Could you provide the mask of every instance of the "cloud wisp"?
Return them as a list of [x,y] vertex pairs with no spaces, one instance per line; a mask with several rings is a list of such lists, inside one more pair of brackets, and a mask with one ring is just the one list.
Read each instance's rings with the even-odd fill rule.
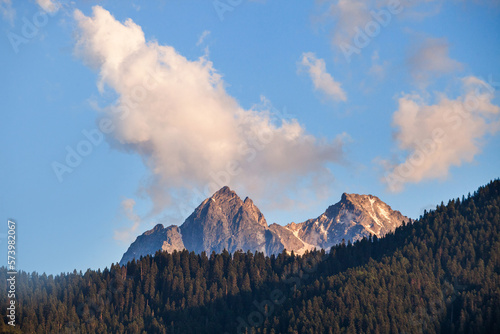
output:
[[302,53],[302,58],[299,64],[299,70],[305,70],[309,75],[314,85],[315,89],[321,92],[329,99],[336,101],[347,101],[347,96],[345,92],[342,88],[340,82],[335,81],[333,77],[327,72],[325,62],[322,58],[317,58],[313,52]]
[[360,55],[363,49],[369,46],[374,39],[393,23],[396,17],[402,17],[413,20],[421,20],[426,17],[435,15],[439,13],[441,9],[441,0],[331,0],[327,0],[318,2],[319,20],[328,25],[333,24],[332,35],[332,43],[334,50],[339,51],[343,54],[349,64],[355,55]]
[[61,5],[60,4],[58,1],[48,0],[36,0],[37,4],[46,12],[51,13],[55,13],[59,10]]
[[211,32],[207,30],[205,30],[200,36],[196,44],[196,46],[199,46],[204,43],[205,39],[209,36]]
[[122,214],[131,222],[132,222],[132,226],[119,230],[115,230],[114,235],[114,239],[128,243],[135,236],[136,232],[139,227],[141,223],[141,218],[135,213],[134,208],[136,204],[135,199],[124,199],[121,203]]
[[415,82],[421,87],[425,87],[431,79],[435,79],[439,76],[452,73],[463,69],[463,64],[449,57],[449,45],[446,39],[442,38],[436,38],[428,37],[423,40],[412,52],[408,60],[410,71]]
[[225,184],[257,198],[266,199],[271,203],[282,200],[274,194],[283,196],[297,184],[309,181],[331,179],[327,164],[340,162],[343,158],[343,136],[333,140],[319,139],[307,133],[297,120],[280,118],[264,105],[258,105],[248,110],[243,109],[234,98],[226,92],[223,79],[206,56],[193,60],[187,59],[170,46],[147,40],[141,28],[130,19],[122,23],[118,21],[106,10],[96,5],[90,17],[77,10],[73,13],[78,25],[78,33],[75,53],[90,67],[99,72],[98,88],[103,91],[110,87],[118,96],[116,103],[107,107],[103,116],[113,124],[113,132],[107,136],[114,148],[140,155],[151,173],[149,181],[140,188],[152,199],[154,206],[153,213],[159,213],[167,206],[172,204],[172,199],[181,197],[188,198],[196,191],[209,195]]
[[12,25],[14,24],[14,20],[16,15],[16,11],[12,6],[12,1],[10,0],[0,0],[0,15],[1,13],[3,19],[10,23]]
[[492,86],[478,78],[472,76],[462,79],[463,94],[452,100],[443,94],[439,95],[437,103],[429,105],[420,94],[405,94],[398,101],[399,107],[393,116],[393,125],[396,131],[394,136],[401,154],[407,154],[401,163],[395,163],[387,161],[381,161],[386,170],[384,181],[390,190],[395,192],[403,190],[405,184],[412,183],[418,183],[424,180],[445,179],[448,175],[451,167],[460,166],[465,163],[471,163],[477,155],[481,153],[482,144],[487,140],[488,135],[492,135],[498,132],[500,128],[500,107],[493,104],[494,90]]

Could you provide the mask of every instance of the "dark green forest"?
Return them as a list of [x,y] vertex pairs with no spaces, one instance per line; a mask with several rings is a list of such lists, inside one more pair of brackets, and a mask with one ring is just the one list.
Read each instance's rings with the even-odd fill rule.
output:
[[334,247],[328,252],[316,251],[300,256],[284,253],[266,258],[262,253],[201,254],[185,251],[172,253],[159,252],[153,257],[148,256],[122,267],[116,264],[102,271],[75,272],[56,276],[22,272],[17,277],[17,293],[16,328],[7,325],[7,269],[0,268],[0,303],[3,314],[0,331],[30,333],[356,333],[500,333],[500,180],[495,180],[472,194],[449,201],[382,238],[366,238],[353,244],[349,242]]

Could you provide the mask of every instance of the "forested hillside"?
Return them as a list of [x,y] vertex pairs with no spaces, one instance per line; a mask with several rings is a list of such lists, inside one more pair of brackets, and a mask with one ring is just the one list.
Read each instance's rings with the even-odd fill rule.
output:
[[[439,205],[435,210],[424,214],[419,220],[404,225],[380,239],[372,238],[333,247],[330,252],[316,251],[300,256],[284,252],[276,256],[266,257],[258,253],[197,254],[188,252],[158,253],[153,257],[148,256],[125,267],[114,265],[109,269],[52,276],[20,272],[17,281],[17,329],[25,333],[226,333],[384,333],[500,333],[500,179],[476,190],[474,194]],[[13,329],[6,325],[7,294],[6,268],[0,268],[0,305],[4,317],[0,325],[3,333]]]

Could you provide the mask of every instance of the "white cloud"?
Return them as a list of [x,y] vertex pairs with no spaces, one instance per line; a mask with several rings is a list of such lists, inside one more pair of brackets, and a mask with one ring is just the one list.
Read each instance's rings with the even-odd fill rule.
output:
[[372,62],[372,64],[369,70],[369,73],[374,76],[379,80],[383,80],[385,77],[386,72],[386,68],[390,65],[388,61],[384,61],[380,64],[380,57],[378,51],[374,51],[371,58]]
[[303,53],[300,65],[301,68],[307,71],[310,77],[313,82],[315,89],[323,93],[330,99],[337,101],[346,101],[347,97],[339,82],[335,81],[333,77],[327,72],[325,62],[322,58],[316,58],[314,53],[309,52],[307,53]]
[[[353,53],[358,54],[362,53],[362,49],[368,46],[385,29],[392,29],[393,22],[397,20],[406,21],[421,21],[440,14],[445,4],[445,0],[322,0],[317,2],[316,11],[319,15],[314,15],[314,20],[325,25],[331,32],[331,40],[335,51],[341,51],[350,63]],[[454,0],[455,3],[464,3],[476,5],[486,5],[498,8],[499,0]]]
[[426,180],[447,178],[451,166],[460,166],[464,163],[470,163],[481,151],[482,145],[486,140],[488,135],[495,134],[500,129],[499,108],[491,102],[494,96],[492,87],[482,80],[475,77],[462,78],[463,94],[455,99],[450,99],[443,94],[439,96],[437,104],[428,104],[419,94],[403,95],[399,100],[399,109],[393,114],[393,125],[396,129],[395,137],[400,151],[407,154],[402,163],[391,163],[387,161],[382,161],[387,171],[385,180],[392,191],[400,191],[406,183],[416,183]]
[[370,13],[370,1],[358,0],[339,0],[337,1],[329,1],[330,5],[327,11],[327,15],[331,17],[336,23],[333,38],[333,42],[337,45],[348,44],[352,44],[352,40],[356,33],[356,28],[363,29],[367,22],[372,20]]
[[36,0],[37,4],[45,11],[49,13],[54,13],[58,11],[60,7],[60,3],[58,1],[50,0]]
[[[119,97],[115,105],[109,106],[103,117],[111,119],[115,128],[109,137],[114,147],[140,155],[151,172],[151,180],[142,186],[144,193],[152,198],[154,205],[153,213],[161,211],[173,198],[198,196],[197,201],[226,184],[245,194],[271,202],[280,200],[273,191],[284,197],[292,184],[328,178],[329,172],[325,165],[342,160],[343,141],[341,137],[333,141],[318,139],[306,133],[305,129],[294,119],[281,119],[281,115],[265,104],[245,110],[227,93],[221,76],[206,57],[191,61],[182,56],[172,46],[160,45],[154,41],[147,41],[141,28],[130,19],[122,23],[100,6],[95,6],[91,18],[76,10],[74,15],[79,27],[75,52],[87,64],[99,72],[98,86],[102,91],[108,87],[115,91]],[[196,188],[205,193],[197,196]]]
[[336,50],[342,52],[348,61],[350,61],[353,53],[360,54],[362,49],[368,46],[382,31],[390,26],[395,21],[396,17],[413,20],[421,20],[430,16],[436,15],[440,12],[442,0],[324,0],[318,2],[317,10],[320,12],[319,21],[328,25],[333,24],[332,35],[332,42]]
[[135,235],[137,230],[141,223],[141,218],[134,212],[134,208],[136,204],[135,200],[131,199],[124,199],[121,204],[123,215],[130,221],[134,224],[128,228],[119,230],[115,230],[114,235],[114,239],[125,242],[129,242]]
[[205,30],[200,36],[196,44],[197,46],[201,45],[211,32],[207,30]]
[[425,86],[428,82],[430,80],[445,74],[452,73],[463,69],[463,64],[449,57],[449,45],[445,38],[434,38],[428,37],[423,40],[413,51],[408,61],[411,73],[415,81],[419,84]]
[[16,11],[15,10],[12,6],[12,1],[10,0],[0,0],[0,12],[4,20],[8,22],[12,25],[14,24],[14,20],[16,15]]

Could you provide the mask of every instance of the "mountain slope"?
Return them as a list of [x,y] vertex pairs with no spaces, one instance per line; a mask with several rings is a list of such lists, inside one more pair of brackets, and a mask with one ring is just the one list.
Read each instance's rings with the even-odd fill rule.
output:
[[[398,211],[395,211],[375,196],[369,195],[343,194],[340,202],[329,207],[324,214],[315,219],[311,219],[299,224],[291,223],[286,226],[276,224],[268,225],[264,216],[250,198],[242,199],[226,185],[201,203],[179,228],[169,227],[169,237],[160,229],[156,228],[145,233],[143,238],[138,238],[124,255],[120,262],[121,266],[133,259],[152,254],[161,249],[170,251],[186,249],[198,253],[204,252],[208,254],[212,252],[221,253],[224,249],[232,253],[239,250],[255,252],[261,252],[266,255],[279,254],[285,249],[299,255],[317,248],[327,249],[344,241],[355,241],[371,234],[381,237],[409,220]],[[145,246],[151,239],[153,244]]]
[[153,255],[160,249],[164,251],[172,252],[175,250],[181,250],[185,248],[180,232],[179,227],[174,225],[164,228],[163,224],[158,224],[152,229],[144,233],[135,240],[131,245],[120,261],[120,265],[126,265],[130,260],[138,259],[142,256]]
[[185,248],[196,253],[206,252],[208,255],[212,252],[221,253],[224,249],[232,253],[238,250],[260,252],[268,255],[280,253],[285,247],[274,228],[269,229],[263,214],[249,197],[242,199],[227,186],[222,188],[210,197],[204,200],[184,222],[180,227],[172,226],[165,229],[162,225],[158,225],[137,238],[135,242],[131,245],[120,261],[120,265],[124,265],[133,259],[137,259],[141,256],[151,255],[160,250],[172,252],[176,250],[180,251]]
[[[163,252],[154,257],[148,256],[125,267],[113,265],[105,270],[68,273],[55,276],[20,271],[16,277],[16,329],[6,325],[8,318],[4,315],[0,324],[0,332],[53,333],[245,333],[303,333],[500,333],[500,181],[496,180],[467,198],[451,200],[446,206],[442,204],[416,221],[402,226],[380,238],[370,238],[333,247],[330,252],[316,251],[297,257],[283,252],[275,257],[239,252],[232,254],[225,252],[211,256],[185,251],[173,253]],[[3,266],[0,270],[0,288],[8,292],[7,269]],[[0,294],[0,308],[7,309],[10,303],[7,294]]]
[[321,215],[315,219],[310,219],[300,224],[289,224],[285,227],[293,232],[301,241],[319,248],[329,249],[331,247],[344,241],[357,241],[372,234],[381,237],[387,233],[393,231],[404,222],[408,222],[408,218],[402,215],[399,211],[395,211],[388,205],[375,196],[367,195],[348,194],[344,193],[341,198],[341,201],[331,206]]
[[204,251],[209,254],[213,251],[220,253],[225,249],[231,253],[241,249],[262,252],[268,255],[268,249],[279,249],[281,245],[278,240],[268,228],[266,220],[260,211],[248,197],[243,202],[233,190],[226,186],[204,201],[186,220],[180,227],[186,248],[197,253]]

